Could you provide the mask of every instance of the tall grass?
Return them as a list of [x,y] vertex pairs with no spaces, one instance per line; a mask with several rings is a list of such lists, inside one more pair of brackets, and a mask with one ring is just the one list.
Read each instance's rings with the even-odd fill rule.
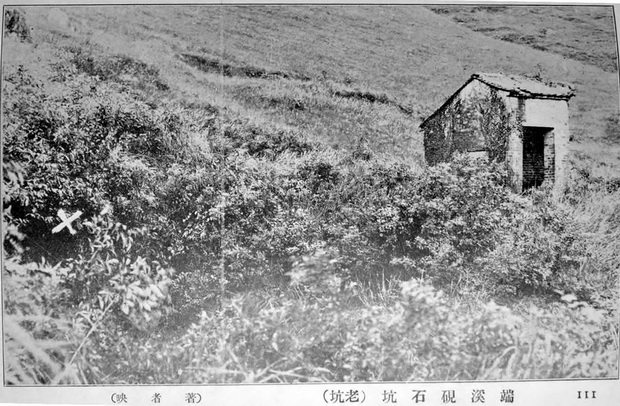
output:
[[607,306],[617,312],[618,290],[618,277],[620,269],[620,259],[617,253],[620,252],[620,190],[617,177],[608,179],[590,176],[588,171],[587,179],[577,175],[571,185],[571,190],[564,197],[563,202],[567,210],[577,226],[587,253],[576,276],[578,283],[588,286],[592,294]]

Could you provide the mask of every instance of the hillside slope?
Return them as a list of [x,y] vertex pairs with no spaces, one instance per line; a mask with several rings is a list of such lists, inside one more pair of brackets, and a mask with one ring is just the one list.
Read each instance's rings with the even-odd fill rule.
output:
[[[170,87],[170,97],[198,103],[206,102],[224,107],[233,114],[248,118],[260,125],[295,128],[313,138],[324,140],[335,146],[348,146],[362,139],[379,151],[401,155],[407,159],[420,160],[420,137],[417,126],[473,73],[480,71],[540,75],[548,80],[567,82],[577,87],[577,95],[571,102],[571,125],[575,150],[608,167],[616,165],[618,149],[599,146],[609,122],[618,114],[617,75],[592,65],[523,45],[508,43],[471,30],[420,6],[240,7],[190,6],[184,7],[85,7],[64,9],[71,22],[65,27],[51,24],[47,8],[28,8],[29,21],[35,28],[35,36],[62,45],[87,39],[90,46],[102,53],[125,54],[158,68]],[[252,71],[290,72],[295,75],[265,76],[247,74]],[[572,42],[568,33],[559,40]],[[229,75],[221,76],[227,66]]]
[[611,72],[616,72],[618,64],[615,37],[613,9],[605,6],[580,6],[576,7],[556,6],[474,6],[432,5],[428,8],[439,14],[448,16],[453,20],[473,30],[504,41],[527,45],[540,50],[551,52],[596,66]]

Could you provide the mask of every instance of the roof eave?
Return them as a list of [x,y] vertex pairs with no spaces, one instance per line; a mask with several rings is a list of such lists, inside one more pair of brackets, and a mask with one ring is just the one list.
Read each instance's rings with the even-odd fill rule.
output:
[[495,89],[505,91],[509,93],[509,96],[516,97],[531,98],[546,99],[550,99],[567,100],[567,101],[575,95],[574,91],[571,87],[567,87],[570,91],[564,94],[536,93],[529,92],[521,89],[517,90],[500,86],[495,83],[490,82],[483,79],[480,74],[476,73],[472,75],[472,79],[478,80],[488,86]]
[[530,99],[534,99],[557,100],[562,100],[567,101],[574,97],[574,93],[566,95],[558,95],[540,94],[525,92],[519,92],[513,91],[509,93],[508,97],[514,97]]

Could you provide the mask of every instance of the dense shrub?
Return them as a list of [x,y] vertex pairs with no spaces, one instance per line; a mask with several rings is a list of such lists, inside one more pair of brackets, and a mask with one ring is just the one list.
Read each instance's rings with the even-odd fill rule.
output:
[[600,302],[601,307],[614,308],[613,301],[617,300],[618,290],[618,276],[617,271],[620,267],[620,257],[616,254],[620,249],[620,190],[615,186],[618,182],[618,178],[604,178],[591,176],[589,168],[582,168],[572,173],[572,177],[561,199],[566,215],[572,219],[577,237],[573,243],[580,246],[583,252],[579,267],[575,269],[564,269],[561,276],[565,286],[571,286],[569,290],[579,295],[580,299],[586,299],[593,302]]
[[19,40],[27,42],[32,42],[31,29],[27,22],[25,13],[23,11],[16,9],[10,9],[6,8],[4,14],[4,37],[8,36],[12,34],[16,35]]
[[[542,191],[526,198],[515,195],[505,187],[506,178],[500,168],[461,157],[450,163],[432,168],[423,173],[414,173],[407,167],[380,163],[375,160],[347,164],[345,156],[339,159],[321,152],[315,152],[306,158],[298,159],[285,171],[277,160],[270,167],[241,155],[224,160],[216,172],[205,171],[198,177],[191,173],[177,173],[169,184],[181,200],[175,200],[176,220],[172,246],[179,263],[176,267],[187,271],[200,270],[196,277],[184,276],[186,282],[192,281],[203,290],[216,290],[213,284],[222,267],[219,259],[223,259],[229,290],[278,284],[292,265],[291,256],[308,255],[323,246],[335,252],[339,277],[376,287],[384,286],[392,278],[405,279],[420,277],[430,281],[436,286],[478,290],[501,299],[518,293],[551,292],[555,289],[572,290],[563,275],[580,266],[585,255],[573,223],[566,213]],[[168,196],[161,201],[172,201]]]
[[[49,229],[55,221],[56,211],[60,208],[70,211],[82,210],[87,216],[95,215],[107,204],[112,204],[117,215],[125,223],[132,225],[148,223],[153,216],[154,198],[152,186],[157,176],[157,169],[177,159],[187,150],[178,119],[175,113],[163,108],[155,110],[142,103],[120,93],[116,87],[82,75],[66,76],[63,81],[45,85],[20,68],[6,72],[4,84],[4,105],[5,123],[3,138],[3,159],[24,168],[24,182],[19,189],[12,189],[7,197],[7,204],[12,206],[14,215],[22,230],[28,237],[26,244],[40,246],[51,260],[59,260],[66,254],[70,254],[81,234],[63,240],[50,238]],[[191,154],[185,154],[185,159],[191,158]]]
[[514,295],[518,293],[530,293],[534,291],[548,291],[555,289],[574,291],[575,287],[566,283],[565,275],[579,268],[585,259],[586,253],[581,245],[576,225],[567,212],[550,198],[551,192],[548,188],[531,192],[530,199],[523,199],[522,205],[501,235],[500,243],[487,255],[476,261],[482,271],[491,278],[497,291]]
[[559,281],[560,273],[579,266],[584,254],[573,224],[567,213],[552,200],[548,190],[537,192],[528,197],[515,196],[506,186],[507,178],[502,166],[476,161],[461,155],[449,163],[435,166],[422,173],[415,173],[405,166],[380,164],[376,161],[364,162],[351,171],[342,165],[316,160],[299,168],[299,176],[305,180],[312,212],[318,217],[320,234],[323,243],[338,250],[341,275],[353,280],[370,283],[395,277],[403,279],[418,277],[431,281],[438,287],[454,286],[473,287],[493,295],[515,294],[519,291],[549,291],[555,288],[569,289]]
[[248,155],[264,158],[272,159],[285,152],[291,152],[299,155],[305,153],[312,151],[314,148],[313,144],[307,141],[299,134],[288,132],[281,130],[267,131],[239,120],[223,124],[220,130],[224,140],[228,141],[230,150],[228,151],[247,151]]
[[[169,290],[171,271],[152,261],[129,254],[137,231],[118,224],[113,224],[103,217],[98,217],[87,223],[92,236],[88,256],[71,259],[55,266],[45,263],[24,263],[18,254],[3,258],[3,293],[7,364],[7,384],[46,384],[100,382],[104,376],[115,375],[131,364],[132,354],[126,352],[127,344],[139,340],[143,332],[155,329],[164,312],[168,311],[170,301]],[[3,230],[15,230],[7,225],[3,224]],[[104,362],[115,358],[115,363]]]
[[403,271],[410,267],[409,276],[430,277],[443,285],[463,278],[461,268],[489,251],[497,242],[497,233],[507,225],[507,217],[512,209],[510,192],[504,187],[505,179],[500,169],[473,161],[465,157],[458,157],[452,163],[437,166],[392,190],[386,189],[388,201],[371,206],[365,205],[368,215],[375,216],[369,224],[375,224],[374,238],[381,242],[383,250],[392,254],[391,262],[403,265]]
[[[70,60],[78,72],[95,77],[104,81],[113,81],[126,85],[131,83],[137,88],[150,92],[165,91],[169,90],[169,86],[160,78],[158,70],[154,67],[150,66],[143,62],[135,60],[126,55],[101,56],[96,54],[94,49],[88,49],[84,43],[80,47],[70,47],[66,50],[72,55]],[[128,87],[124,90],[131,91],[131,87]]]
[[[68,293],[61,285],[53,267],[48,264],[25,263],[20,256],[22,252],[21,241],[24,237],[13,221],[9,208],[4,206],[2,223],[2,235],[5,246],[2,257],[3,317],[5,372],[5,382],[11,385],[45,383],[79,383],[78,371],[71,366],[63,370],[63,360],[67,351],[74,348],[74,342],[80,339],[80,332],[72,327],[70,315],[57,306],[64,302]],[[3,163],[3,172],[5,179],[13,179],[13,184],[6,182],[2,184],[9,187],[21,184],[22,173],[19,167]],[[7,195],[3,187],[3,198]]]
[[[101,359],[118,359],[122,365],[128,365],[130,354],[121,353],[126,341],[138,332],[154,328],[164,312],[169,309],[170,297],[168,293],[172,271],[163,267],[157,262],[140,256],[140,252],[149,252],[139,243],[144,230],[131,229],[112,221],[109,206],[98,216],[84,222],[88,239],[84,249],[76,258],[69,258],[53,267],[42,258],[40,263],[25,262],[21,257],[23,235],[18,229],[4,199],[3,240],[14,246],[7,257],[3,251],[3,283],[4,319],[7,336],[8,374],[7,383],[14,384],[51,383],[76,383],[99,380],[102,373],[109,374],[108,367],[99,364]],[[13,180],[14,186],[19,186],[24,182],[22,169],[17,165],[2,165],[5,177]]]

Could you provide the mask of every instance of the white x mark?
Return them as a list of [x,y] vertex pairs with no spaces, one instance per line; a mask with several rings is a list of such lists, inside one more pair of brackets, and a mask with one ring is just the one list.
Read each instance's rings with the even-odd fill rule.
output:
[[81,216],[82,212],[78,210],[78,211],[69,218],[68,219],[65,212],[62,208],[58,210],[58,215],[62,221],[62,223],[52,229],[52,233],[56,233],[60,231],[64,228],[67,227],[67,228],[71,234],[75,234],[76,232],[71,226],[71,222],[72,222]]

